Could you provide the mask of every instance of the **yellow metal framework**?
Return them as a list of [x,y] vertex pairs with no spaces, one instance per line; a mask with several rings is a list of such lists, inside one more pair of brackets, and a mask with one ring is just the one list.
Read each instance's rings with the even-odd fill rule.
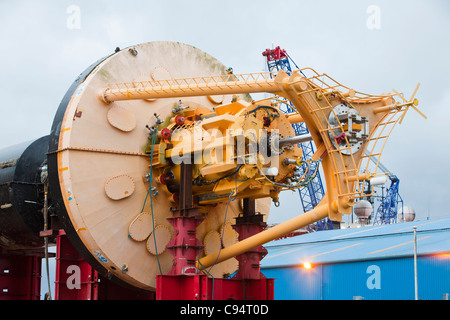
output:
[[[222,249],[219,254],[210,254],[199,261],[205,267],[218,263],[306,225],[327,217],[335,221],[341,221],[343,213],[349,214],[356,198],[365,196],[363,182],[375,176],[387,173],[369,172],[370,157],[375,156],[379,159],[387,140],[395,125],[402,121],[407,110],[412,107],[425,117],[416,107],[418,102],[414,97],[416,89],[411,99],[407,100],[399,92],[379,95],[372,95],[356,91],[341,84],[326,74],[320,74],[311,68],[304,68],[288,74],[284,71],[259,73],[237,74],[152,81],[143,81],[111,84],[102,92],[101,97],[105,103],[126,100],[151,99],[197,96],[207,96],[266,92],[291,100],[301,118],[307,126],[317,148],[312,160],[321,160],[327,187],[326,195],[315,209],[291,220],[287,221],[227,248]],[[369,135],[357,151],[353,150],[346,134],[347,124],[340,121],[335,109],[337,105],[342,103],[357,111],[360,115],[369,118]],[[346,141],[342,145],[334,140],[339,136]],[[396,95],[403,99],[403,104],[395,100]],[[336,119],[338,123],[330,123],[330,117]],[[366,149],[370,152],[365,155]]]

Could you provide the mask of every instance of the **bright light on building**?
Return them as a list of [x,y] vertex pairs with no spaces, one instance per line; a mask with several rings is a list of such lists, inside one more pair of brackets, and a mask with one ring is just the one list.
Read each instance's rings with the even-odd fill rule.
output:
[[311,269],[312,265],[308,262],[305,262],[303,265],[304,268],[307,269]]

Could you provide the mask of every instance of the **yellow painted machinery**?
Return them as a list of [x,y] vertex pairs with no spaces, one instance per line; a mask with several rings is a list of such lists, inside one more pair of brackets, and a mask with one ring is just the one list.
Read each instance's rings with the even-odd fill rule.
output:
[[[198,49],[184,44],[168,42],[149,42],[122,50],[98,62],[79,78],[68,92],[57,113],[50,138],[49,163],[50,189],[59,209],[58,213],[68,237],[84,257],[99,269],[133,286],[152,291],[157,287],[157,276],[167,274],[194,274],[202,272],[218,279],[239,269],[237,257],[279,237],[326,217],[339,222],[344,214],[349,214],[356,199],[364,195],[364,183],[386,172],[368,172],[369,159],[380,155],[391,131],[410,107],[417,109],[417,98],[405,99],[401,93],[375,95],[365,94],[344,86],[325,74],[306,68],[291,72],[236,74],[214,58]],[[248,210],[261,216],[260,226],[267,218],[271,201],[278,206],[280,191],[305,187],[318,173],[310,169],[312,162],[321,163],[326,185],[326,196],[315,209],[285,222],[243,238],[232,226]],[[194,229],[185,234],[195,233],[191,243],[180,243],[179,217],[189,218]],[[313,139],[317,149],[312,159],[305,159],[298,144]],[[311,135],[295,136],[291,123],[305,122]],[[280,111],[281,98],[289,99],[296,111],[287,115]],[[270,98],[254,101],[249,94],[262,92],[271,94]],[[193,251],[180,253],[184,245]],[[181,261],[190,255],[190,262]]]

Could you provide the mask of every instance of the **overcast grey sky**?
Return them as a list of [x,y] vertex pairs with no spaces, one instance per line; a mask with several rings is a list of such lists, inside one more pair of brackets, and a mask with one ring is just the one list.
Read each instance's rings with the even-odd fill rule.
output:
[[[413,207],[420,219],[450,216],[448,201],[450,197],[448,161],[450,157],[448,134],[450,111],[449,51],[450,47],[450,2],[443,0],[423,1],[383,1],[379,0],[331,1],[234,1],[169,1],[100,1],[0,0],[0,68],[1,72],[0,93],[2,100],[0,106],[0,148],[40,137],[49,133],[55,112],[64,94],[79,73],[96,60],[112,52],[117,46],[121,48],[147,41],[177,41],[193,45],[207,52],[234,69],[235,73],[258,72],[264,70],[264,60],[260,53],[274,44],[285,48],[300,68],[308,66],[330,75],[342,83],[359,91],[377,94],[388,92],[394,89],[403,91],[408,98],[419,81],[422,85],[416,96],[420,99],[420,109],[429,117],[426,121],[411,109],[403,124],[395,128],[381,159],[384,164],[401,179],[400,191],[405,203]],[[289,192],[282,199],[281,207],[271,212],[270,221],[280,222],[296,215],[301,206],[298,194]],[[373,28],[373,11],[367,10],[373,5],[379,11],[377,28]],[[78,21],[72,8],[79,9]]]

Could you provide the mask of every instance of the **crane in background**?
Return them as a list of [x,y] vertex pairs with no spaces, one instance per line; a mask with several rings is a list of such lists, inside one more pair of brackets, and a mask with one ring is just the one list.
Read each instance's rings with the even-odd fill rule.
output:
[[[306,187],[298,189],[304,212],[312,210],[322,199],[325,193],[320,174],[319,171],[316,176]],[[290,63],[292,62],[296,69],[300,69],[286,51],[278,46],[272,49],[266,49],[262,54],[266,59],[268,71],[271,72],[282,70],[289,74],[292,72]],[[314,224],[308,226],[308,231],[316,231],[333,229],[333,225],[329,218],[318,221]],[[300,144],[305,159],[310,159],[314,153],[314,146],[312,141],[308,141]],[[297,136],[309,134],[309,131],[305,123],[301,122],[299,123],[293,123],[292,125]],[[279,108],[286,113],[290,113],[295,112],[295,108],[292,106],[290,101],[285,99],[280,99],[283,105]],[[301,170],[307,170],[304,166]],[[315,167],[310,169],[314,171]],[[307,77],[301,72],[303,76]]]
[[[373,221],[373,225],[378,225],[396,223],[397,221],[397,215],[400,202],[403,209],[403,201],[399,193],[399,187],[400,179],[383,165],[376,157],[372,156],[370,159],[376,164],[378,163],[378,168],[384,172],[388,173],[388,177],[391,183],[388,189],[387,188],[386,196],[382,196],[381,204],[379,206],[377,210]],[[366,155],[368,154],[366,151]]]

